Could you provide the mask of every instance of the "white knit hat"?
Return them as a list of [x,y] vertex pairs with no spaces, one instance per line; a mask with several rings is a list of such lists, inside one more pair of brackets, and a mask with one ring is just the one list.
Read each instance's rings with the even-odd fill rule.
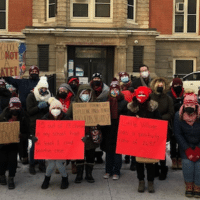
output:
[[39,89],[40,88],[45,87],[43,88],[48,88],[49,86],[47,81],[47,77],[45,76],[41,76],[39,81],[36,87]]
[[63,109],[62,103],[60,101],[53,97],[50,97],[48,101],[48,102],[50,105],[49,109],[50,111],[54,108],[56,107],[57,109],[58,107],[62,109],[61,110]]

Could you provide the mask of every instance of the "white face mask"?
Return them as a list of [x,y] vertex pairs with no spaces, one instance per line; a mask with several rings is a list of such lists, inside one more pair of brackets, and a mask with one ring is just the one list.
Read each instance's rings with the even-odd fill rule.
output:
[[147,78],[149,76],[149,72],[147,71],[143,71],[145,72],[141,72],[142,79],[143,78]]
[[61,111],[60,109],[52,109],[51,112],[52,115],[56,117],[59,115],[60,115]]

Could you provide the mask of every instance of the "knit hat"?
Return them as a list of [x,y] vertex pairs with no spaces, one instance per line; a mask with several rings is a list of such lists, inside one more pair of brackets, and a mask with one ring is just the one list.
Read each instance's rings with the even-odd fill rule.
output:
[[79,86],[79,80],[77,76],[72,76],[68,78],[68,82],[67,83],[69,84],[73,82],[74,80]]
[[110,85],[110,91],[115,88],[119,89],[120,91],[120,88],[119,81],[115,78],[114,77]]
[[18,107],[16,108],[21,108],[21,102],[19,98],[17,97],[16,93],[12,95],[14,96],[10,98],[9,104],[9,108]]
[[49,109],[50,111],[54,108],[58,108],[59,107],[62,111],[63,108],[62,103],[60,101],[53,97],[50,97],[48,101],[48,102],[50,105]]
[[36,87],[39,89],[40,88],[45,87],[43,88],[48,88],[49,86],[47,81],[47,77],[45,76],[41,76],[39,81]]
[[6,86],[5,80],[4,79],[0,79],[0,85],[5,86]]
[[185,94],[183,102],[183,105],[193,104],[194,105],[198,105],[198,102],[196,94],[192,93],[188,94]]
[[29,76],[30,74],[33,70],[37,70],[37,71],[39,75],[39,68],[35,65],[34,65],[30,67],[29,72]]
[[182,87],[183,84],[181,79],[179,78],[174,78],[172,83],[172,87],[174,87],[174,85],[181,85]]
[[102,74],[100,73],[95,73],[92,75],[92,79],[95,79],[93,78],[97,77],[101,79],[102,79]]
[[149,97],[149,96],[151,93],[152,92],[151,89],[145,86],[139,86],[134,92],[136,98],[140,103],[144,103]]
[[129,74],[126,72],[119,72],[119,81],[121,81],[121,77],[124,76],[128,76],[129,78]]

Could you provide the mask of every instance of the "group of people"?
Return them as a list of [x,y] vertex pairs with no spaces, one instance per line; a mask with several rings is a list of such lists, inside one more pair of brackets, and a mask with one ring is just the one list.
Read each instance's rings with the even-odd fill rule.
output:
[[[170,87],[168,81],[162,77],[158,77],[151,80],[149,67],[143,64],[140,68],[140,77],[131,79],[127,72],[120,72],[118,79],[114,77],[109,87],[104,83],[101,73],[94,73],[89,84],[84,84],[80,85],[78,77],[74,76],[68,78],[67,82],[62,84],[58,87],[57,94],[53,97],[49,90],[47,78],[43,76],[39,78],[39,70],[37,66],[30,67],[29,71],[30,79],[15,79],[11,77],[6,77],[0,80],[0,122],[7,122],[20,121],[20,143],[0,144],[0,185],[6,185],[8,180],[8,189],[15,189],[14,179],[17,167],[17,156],[19,152],[20,161],[24,164],[29,164],[29,171],[32,175],[36,174],[36,165],[39,164],[39,170],[46,173],[41,188],[47,190],[52,173],[56,170],[62,175],[61,189],[68,189],[68,176],[65,165],[70,161],[62,160],[34,160],[34,148],[35,144],[39,139],[35,137],[36,119],[49,120],[73,120],[73,103],[80,102],[110,102],[111,126],[85,127],[85,137],[81,138],[85,146],[85,156],[84,160],[72,160],[72,172],[76,174],[75,183],[81,183],[83,179],[83,173],[85,168],[85,179],[90,183],[94,183],[93,170],[96,156],[98,161],[102,162],[102,157],[104,151],[106,153],[105,160],[105,173],[102,178],[108,179],[111,175],[113,180],[118,180],[120,177],[120,172],[122,164],[122,155],[116,153],[116,149],[117,135],[120,115],[123,115],[146,118],[164,120],[168,121],[168,129],[167,140],[170,141],[170,151],[172,162],[172,169],[182,169],[186,187],[185,195],[189,197],[193,196],[200,197],[200,178],[199,174],[200,164],[200,124],[199,119],[200,109],[197,96],[192,90],[184,90],[182,81],[178,78],[174,78]],[[158,176],[160,180],[165,180],[168,172],[168,167],[165,160],[160,160],[159,163],[137,161],[134,156],[131,156],[131,170],[136,170],[139,183],[138,188],[138,192],[145,192],[145,180],[144,171],[147,170],[148,192],[152,193],[155,192],[154,185],[154,178]],[[102,141],[97,143],[92,136],[92,130],[96,130],[102,133]],[[6,88],[6,82],[13,85],[17,90],[19,94],[11,94]],[[29,155],[28,154],[28,139],[32,140],[32,144]],[[130,156],[126,154],[126,161],[130,160]],[[5,174],[7,169],[9,174],[7,180]]]

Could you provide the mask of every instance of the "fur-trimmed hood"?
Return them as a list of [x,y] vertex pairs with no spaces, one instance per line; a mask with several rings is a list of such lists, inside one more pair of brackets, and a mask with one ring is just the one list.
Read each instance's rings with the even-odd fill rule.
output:
[[163,92],[164,94],[167,93],[168,89],[169,91],[169,83],[167,79],[163,77],[159,77],[155,78],[151,81],[150,86],[150,87],[153,92],[153,93],[158,94],[159,94],[157,91],[157,83],[159,82],[163,82],[165,84],[165,88],[163,88]]
[[[133,101],[127,104],[128,111],[129,110],[134,113],[137,113],[139,110],[139,105],[135,103]],[[150,100],[148,104],[148,111],[153,112],[158,108],[158,103],[156,101],[152,100]]]

